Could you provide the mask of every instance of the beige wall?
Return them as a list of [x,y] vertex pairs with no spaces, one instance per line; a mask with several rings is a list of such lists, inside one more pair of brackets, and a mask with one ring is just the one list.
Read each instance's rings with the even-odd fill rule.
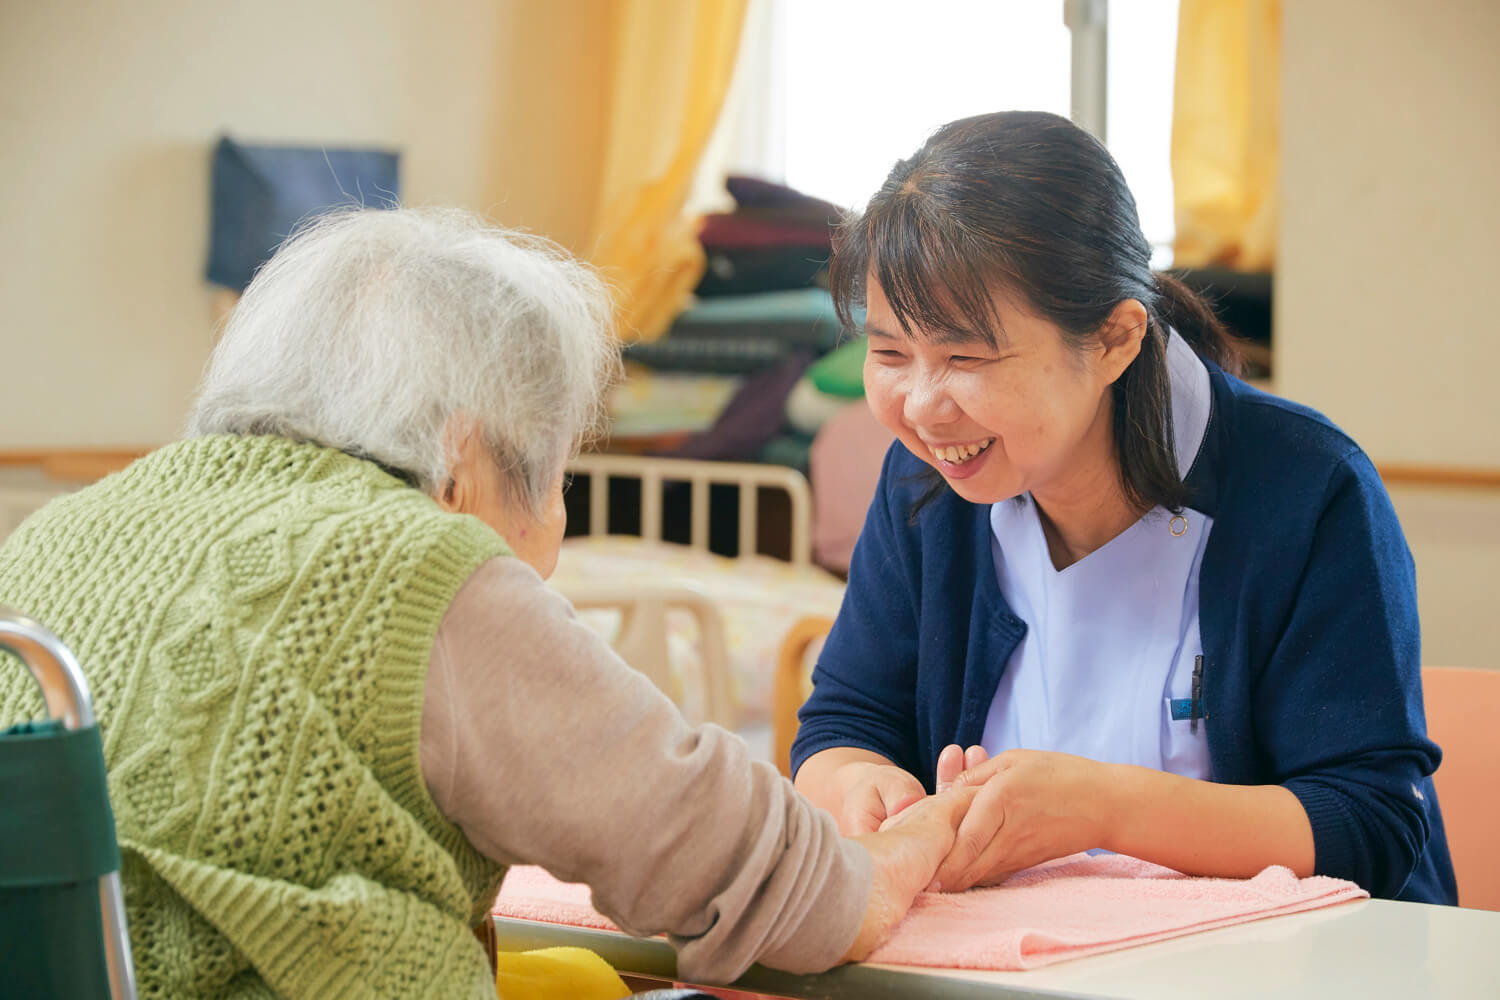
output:
[[1500,468],[1500,334],[1495,321],[1500,285],[1500,153],[1500,5],[1486,0],[1300,0],[1284,3],[1283,211],[1278,261],[1275,366],[1277,390],[1322,409],[1360,441],[1378,462],[1415,462]]
[[[1300,0],[1283,4],[1283,210],[1278,261],[1275,339],[1276,389],[1327,413],[1353,435],[1378,462],[1500,468],[1500,334],[1494,320],[1500,277],[1500,192],[1500,62],[1493,49],[1500,32],[1500,5],[1480,0]],[[1426,662],[1500,668],[1500,636],[1493,602],[1500,591],[1500,491],[1396,489],[1392,495],[1416,560]]]
[[0,394],[0,448],[153,444],[175,437],[210,344],[210,290],[202,278],[208,219],[210,148],[221,130],[250,141],[369,145],[401,149],[405,201],[463,205],[570,242],[580,239],[592,205],[587,199],[548,197],[549,191],[588,189],[599,155],[575,140],[599,112],[600,58],[583,60],[564,88],[548,82],[547,70],[559,52],[600,47],[600,0],[534,3],[517,0],[260,0],[254,3],[199,3],[192,0],[0,2],[0,338],[5,376]]
[[1500,669],[1500,618],[1496,606],[1500,589],[1500,491],[1394,487],[1391,496],[1416,565],[1424,663]]

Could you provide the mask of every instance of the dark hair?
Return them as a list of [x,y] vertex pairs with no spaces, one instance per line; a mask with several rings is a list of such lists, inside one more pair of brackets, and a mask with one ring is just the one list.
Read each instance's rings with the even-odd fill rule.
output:
[[[939,128],[913,156],[897,163],[863,213],[846,217],[836,236],[830,278],[840,320],[852,329],[854,309],[864,301],[866,278],[872,270],[905,333],[918,327],[931,332],[977,336],[995,347],[999,325],[992,296],[1000,289],[1023,297],[1029,306],[1061,329],[1071,346],[1082,347],[1124,299],[1142,303],[1149,319],[1139,355],[1113,385],[1113,434],[1124,496],[1135,505],[1180,511],[1187,498],[1172,447],[1170,394],[1166,358],[1168,327],[1176,329],[1197,354],[1237,374],[1239,351],[1208,305],[1176,278],[1150,270],[1151,249],[1141,230],[1134,200],[1112,155],[1092,135],[1059,116],[1037,112],[1001,112],[958,120]],[[913,515],[943,489],[941,477],[914,508]]]

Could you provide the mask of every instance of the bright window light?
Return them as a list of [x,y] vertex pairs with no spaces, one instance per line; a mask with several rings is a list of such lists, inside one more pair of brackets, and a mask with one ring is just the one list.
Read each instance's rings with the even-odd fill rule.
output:
[[[777,51],[773,57],[785,146],[775,156],[789,185],[845,207],[861,207],[898,159],[911,155],[935,127],[961,117],[998,110],[1023,109],[1069,114],[1071,41],[1060,0],[777,0]],[[1108,142],[1136,196],[1145,236],[1156,246],[1168,248],[1174,233],[1169,155],[1177,0],[1112,0],[1109,4]]]
[[1022,108],[1068,114],[1070,35],[1062,20],[1061,3],[978,0],[799,0],[784,4],[786,56],[786,180],[791,186],[846,207],[863,206],[898,160],[913,153],[930,132],[945,122],[979,113]]
[[1175,232],[1170,150],[1178,7],[1177,0],[1110,0],[1108,34],[1107,111],[1108,146],[1121,168],[1136,199],[1143,232],[1158,252],[1157,267],[1170,263],[1170,248]]

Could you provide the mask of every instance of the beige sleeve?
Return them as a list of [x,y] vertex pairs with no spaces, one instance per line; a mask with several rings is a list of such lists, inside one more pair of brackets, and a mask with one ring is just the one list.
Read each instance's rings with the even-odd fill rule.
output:
[[481,852],[503,864],[538,864],[562,880],[590,884],[595,907],[633,935],[669,934],[679,953],[679,974],[696,982],[728,982],[756,961],[793,972],[821,971],[835,964],[851,945],[863,919],[871,882],[871,860],[863,847],[839,837],[833,818],[802,799],[769,763],[752,760],[742,740],[715,725],[690,726],[647,678],[631,669],[520,559],[500,556],[483,564],[461,588],[441,623],[431,658],[422,723],[421,765],[435,802]]

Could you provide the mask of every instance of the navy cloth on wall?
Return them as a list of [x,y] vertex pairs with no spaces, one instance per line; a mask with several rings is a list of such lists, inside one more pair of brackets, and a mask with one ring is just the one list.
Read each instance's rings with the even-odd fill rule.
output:
[[241,292],[257,270],[304,218],[338,206],[395,207],[399,196],[399,154],[388,151],[265,146],[240,143],[226,136],[219,139],[212,157],[212,214],[207,276],[211,282]]

